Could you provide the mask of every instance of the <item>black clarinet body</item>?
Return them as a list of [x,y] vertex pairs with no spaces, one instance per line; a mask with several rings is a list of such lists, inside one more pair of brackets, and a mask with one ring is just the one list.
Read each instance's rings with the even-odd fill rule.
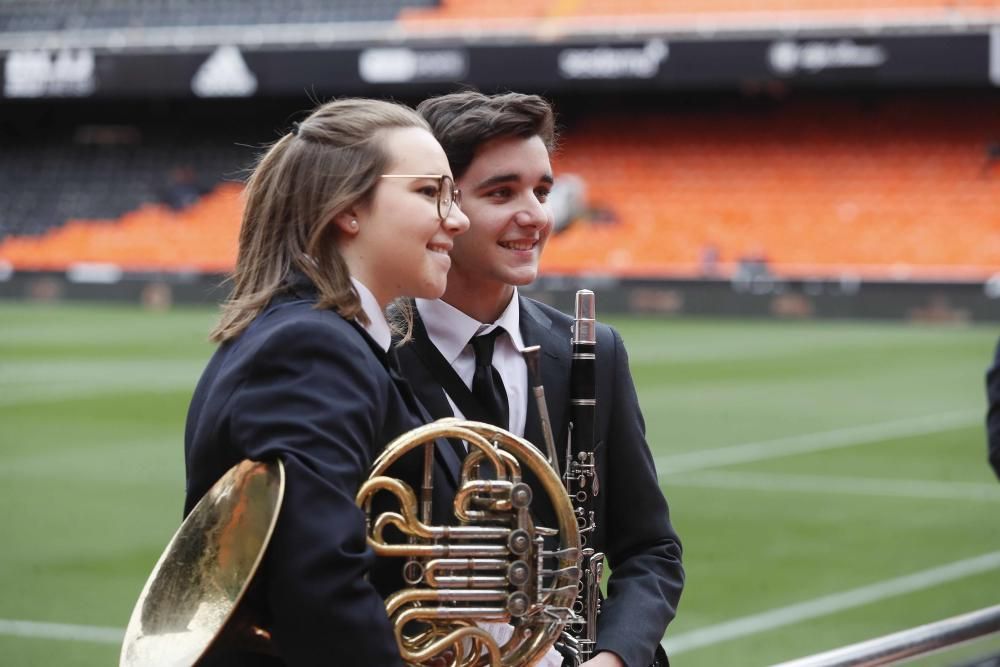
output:
[[[560,648],[564,656],[564,665],[578,666],[593,657],[596,645],[598,619],[601,603],[601,583],[606,555],[595,549],[594,537],[597,527],[595,497],[600,493],[600,481],[595,457],[596,437],[596,308],[594,293],[588,289],[576,292],[570,385],[570,419],[569,438],[562,475],[567,493],[573,506],[581,537],[581,577],[578,596],[573,608],[574,616],[564,632]],[[650,667],[670,667],[662,646],[657,646],[655,658]]]
[[600,483],[595,460],[596,388],[596,308],[594,292],[580,289],[576,294],[571,366],[570,407],[571,420],[563,479],[572,504],[580,531],[582,551],[580,590],[574,608],[576,617],[570,626],[573,637],[576,665],[592,658],[597,636],[597,618],[600,611],[600,587],[604,563],[604,554],[594,550],[593,539],[596,528],[594,497],[600,492]]

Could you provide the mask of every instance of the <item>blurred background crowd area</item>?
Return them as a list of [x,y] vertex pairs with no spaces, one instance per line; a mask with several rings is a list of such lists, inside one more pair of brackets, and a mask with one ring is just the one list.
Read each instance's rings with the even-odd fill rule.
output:
[[559,231],[542,261],[545,274],[728,279],[742,275],[987,282],[1000,265],[1000,17],[995,0],[764,1],[516,0],[511,2],[402,0],[253,2],[4,0],[0,4],[0,59],[4,60],[0,120],[0,272],[64,271],[80,263],[107,263],[128,271],[226,272],[234,263],[242,181],[257,154],[315,102],[346,95],[387,97],[410,103],[461,87],[541,93],[556,102],[563,137],[554,165],[559,181],[553,202]]

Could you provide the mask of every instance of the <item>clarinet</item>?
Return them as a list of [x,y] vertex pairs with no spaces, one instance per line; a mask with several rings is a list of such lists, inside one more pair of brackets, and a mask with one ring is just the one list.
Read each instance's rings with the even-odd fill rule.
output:
[[574,605],[574,617],[568,625],[569,633],[563,644],[570,654],[573,664],[578,665],[592,658],[597,637],[597,618],[600,611],[600,587],[604,564],[604,554],[596,551],[591,544],[596,528],[594,501],[600,490],[594,451],[595,441],[596,399],[595,366],[596,338],[595,295],[591,290],[578,290],[575,300],[575,318],[573,332],[570,395],[571,419],[563,478],[564,484],[574,509],[581,539],[581,572],[580,589]]

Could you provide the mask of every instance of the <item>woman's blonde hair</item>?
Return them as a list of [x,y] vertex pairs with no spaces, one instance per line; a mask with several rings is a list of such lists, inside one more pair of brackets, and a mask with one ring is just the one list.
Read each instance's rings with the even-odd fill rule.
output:
[[236,267],[232,277],[233,289],[230,298],[223,305],[221,319],[211,333],[211,340],[222,343],[240,334],[284,285],[294,269],[306,275],[318,289],[318,308],[333,308],[346,318],[367,322],[347,266],[338,249],[335,216],[356,205],[367,202],[391,158],[384,145],[384,130],[414,127],[430,130],[428,125],[414,110],[398,104],[370,99],[344,99],[323,104],[271,146],[258,161],[247,183]]

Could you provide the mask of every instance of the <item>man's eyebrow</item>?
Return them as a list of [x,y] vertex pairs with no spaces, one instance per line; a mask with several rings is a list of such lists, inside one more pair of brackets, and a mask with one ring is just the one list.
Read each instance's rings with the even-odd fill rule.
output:
[[[499,184],[520,182],[521,178],[520,173],[512,172],[492,176],[475,185],[473,189],[478,190],[491,187]],[[550,174],[546,174],[541,177],[541,181],[550,185],[554,183],[554,177]]]
[[498,174],[487,178],[474,186],[475,190],[491,187],[502,183],[519,182],[520,180],[520,174],[512,172],[510,173]]

